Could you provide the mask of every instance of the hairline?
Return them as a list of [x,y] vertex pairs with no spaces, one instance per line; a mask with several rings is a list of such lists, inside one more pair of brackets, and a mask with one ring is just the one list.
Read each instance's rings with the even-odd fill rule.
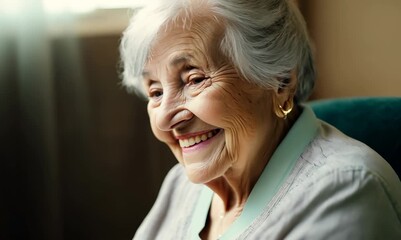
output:
[[[243,27],[247,25],[251,25],[235,18],[231,15],[229,16],[232,12],[226,11],[229,13],[225,15],[215,10],[219,9],[213,4],[217,1],[206,1],[205,2],[210,3],[206,9],[210,14],[204,14],[204,10],[200,12],[190,11],[193,6],[192,1],[188,4],[184,3],[184,1],[178,1],[176,10],[171,10],[167,13],[171,14],[157,27],[157,29],[151,37],[151,41],[147,42],[145,47],[147,52],[142,51],[141,53],[145,55],[142,59],[142,68],[146,65],[146,60],[150,58],[151,49],[154,44],[154,41],[164,28],[165,32],[170,25],[176,23],[177,20],[181,19],[184,23],[182,27],[187,28],[191,27],[193,19],[197,16],[202,16],[207,15],[208,18],[217,21],[221,19],[225,28],[221,36],[219,50],[230,59],[234,66],[246,79],[259,85],[267,85],[271,87],[273,83],[278,84],[278,82],[273,79],[266,81],[262,79],[265,75],[258,76],[259,80],[256,80],[249,76],[249,74],[262,74],[258,69],[249,69],[250,65],[242,64],[241,61],[247,61],[246,56],[249,52],[243,50],[240,48],[246,46],[245,42],[237,43],[240,41],[244,41],[244,39],[235,39],[239,36],[243,38],[246,33],[239,31],[238,26],[233,26],[233,24],[239,24]],[[298,76],[303,77],[306,60],[302,58],[301,53],[298,52],[293,58],[294,64],[289,70],[298,69]],[[294,24],[301,24],[299,23],[291,22],[287,18],[287,22],[290,22],[292,28],[299,28]],[[297,46],[298,50],[302,49],[308,51],[305,47]],[[297,17],[296,13],[292,12],[290,17]],[[303,43],[308,41],[304,39],[299,41]],[[296,29],[298,33],[303,31],[300,29]],[[310,89],[305,94],[310,95]],[[237,47],[234,51],[228,48],[232,48]],[[274,76],[278,78],[283,76]],[[251,58],[255,56],[247,56]],[[143,89],[141,89],[143,94]]]

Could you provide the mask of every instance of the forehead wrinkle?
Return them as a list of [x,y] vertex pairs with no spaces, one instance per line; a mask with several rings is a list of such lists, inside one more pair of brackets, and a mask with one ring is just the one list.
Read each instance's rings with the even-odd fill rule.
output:
[[187,53],[183,53],[175,56],[170,60],[169,65],[171,67],[175,67],[183,63],[187,63],[192,61],[193,57],[191,54]]
[[214,65],[215,64],[220,65],[217,63],[225,58],[221,56],[220,46],[221,42],[223,38],[224,30],[223,25],[215,21],[216,20],[212,17],[199,16],[194,20],[190,33],[194,40],[194,46],[198,52],[202,54],[204,59],[208,65],[210,64]]
[[[210,64],[215,65],[220,63],[215,62],[220,54],[218,53],[223,30],[222,26],[214,21],[215,19],[203,16],[194,16],[192,26],[188,29],[183,28],[179,23],[171,24],[167,25],[165,31],[159,32],[158,36],[151,49],[147,64],[158,58],[161,60],[174,52],[176,47],[181,48],[178,53],[175,54],[170,57],[172,59],[166,59],[168,64],[164,67],[175,69],[178,65],[185,63],[194,64],[198,67],[202,67],[208,69],[210,68]],[[144,69],[143,74],[144,77],[149,77],[152,73]]]

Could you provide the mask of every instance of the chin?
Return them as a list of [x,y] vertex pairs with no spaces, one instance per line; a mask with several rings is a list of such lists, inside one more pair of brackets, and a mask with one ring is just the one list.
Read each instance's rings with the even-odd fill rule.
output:
[[203,184],[207,183],[224,175],[225,173],[228,169],[230,165],[231,164],[220,164],[219,165],[218,160],[210,160],[212,161],[196,163],[184,164],[184,166],[188,179],[192,182],[196,184]]

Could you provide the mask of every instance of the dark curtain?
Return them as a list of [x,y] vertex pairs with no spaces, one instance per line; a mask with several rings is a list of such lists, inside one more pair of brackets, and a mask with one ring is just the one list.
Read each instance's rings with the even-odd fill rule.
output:
[[[87,36],[76,35],[68,28],[58,30],[59,34],[55,35],[48,31],[49,19],[44,13],[38,1],[28,1],[17,15],[0,15],[0,116],[1,152],[0,239],[130,239],[153,203],[165,174],[175,161],[167,148],[155,140],[150,130],[146,109],[146,102],[126,92],[120,84],[118,73],[118,54],[119,34]],[[63,19],[70,22],[75,20],[70,16]]]

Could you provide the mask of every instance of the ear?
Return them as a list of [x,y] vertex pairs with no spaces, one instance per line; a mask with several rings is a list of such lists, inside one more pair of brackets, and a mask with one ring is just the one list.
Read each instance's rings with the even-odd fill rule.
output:
[[277,102],[278,103],[282,106],[288,101],[293,101],[294,96],[295,96],[298,78],[297,80],[297,74],[296,70],[292,70],[290,76],[290,78],[283,78],[278,80],[281,82],[279,87],[275,89],[275,93]]
[[297,74],[296,70],[292,70],[290,76],[290,78],[280,80],[281,83],[279,87],[274,91],[275,93],[273,97],[273,107],[275,112],[277,116],[281,118],[285,118],[288,113],[290,112],[294,105],[294,98],[296,91],[297,83],[298,79],[297,78]]

